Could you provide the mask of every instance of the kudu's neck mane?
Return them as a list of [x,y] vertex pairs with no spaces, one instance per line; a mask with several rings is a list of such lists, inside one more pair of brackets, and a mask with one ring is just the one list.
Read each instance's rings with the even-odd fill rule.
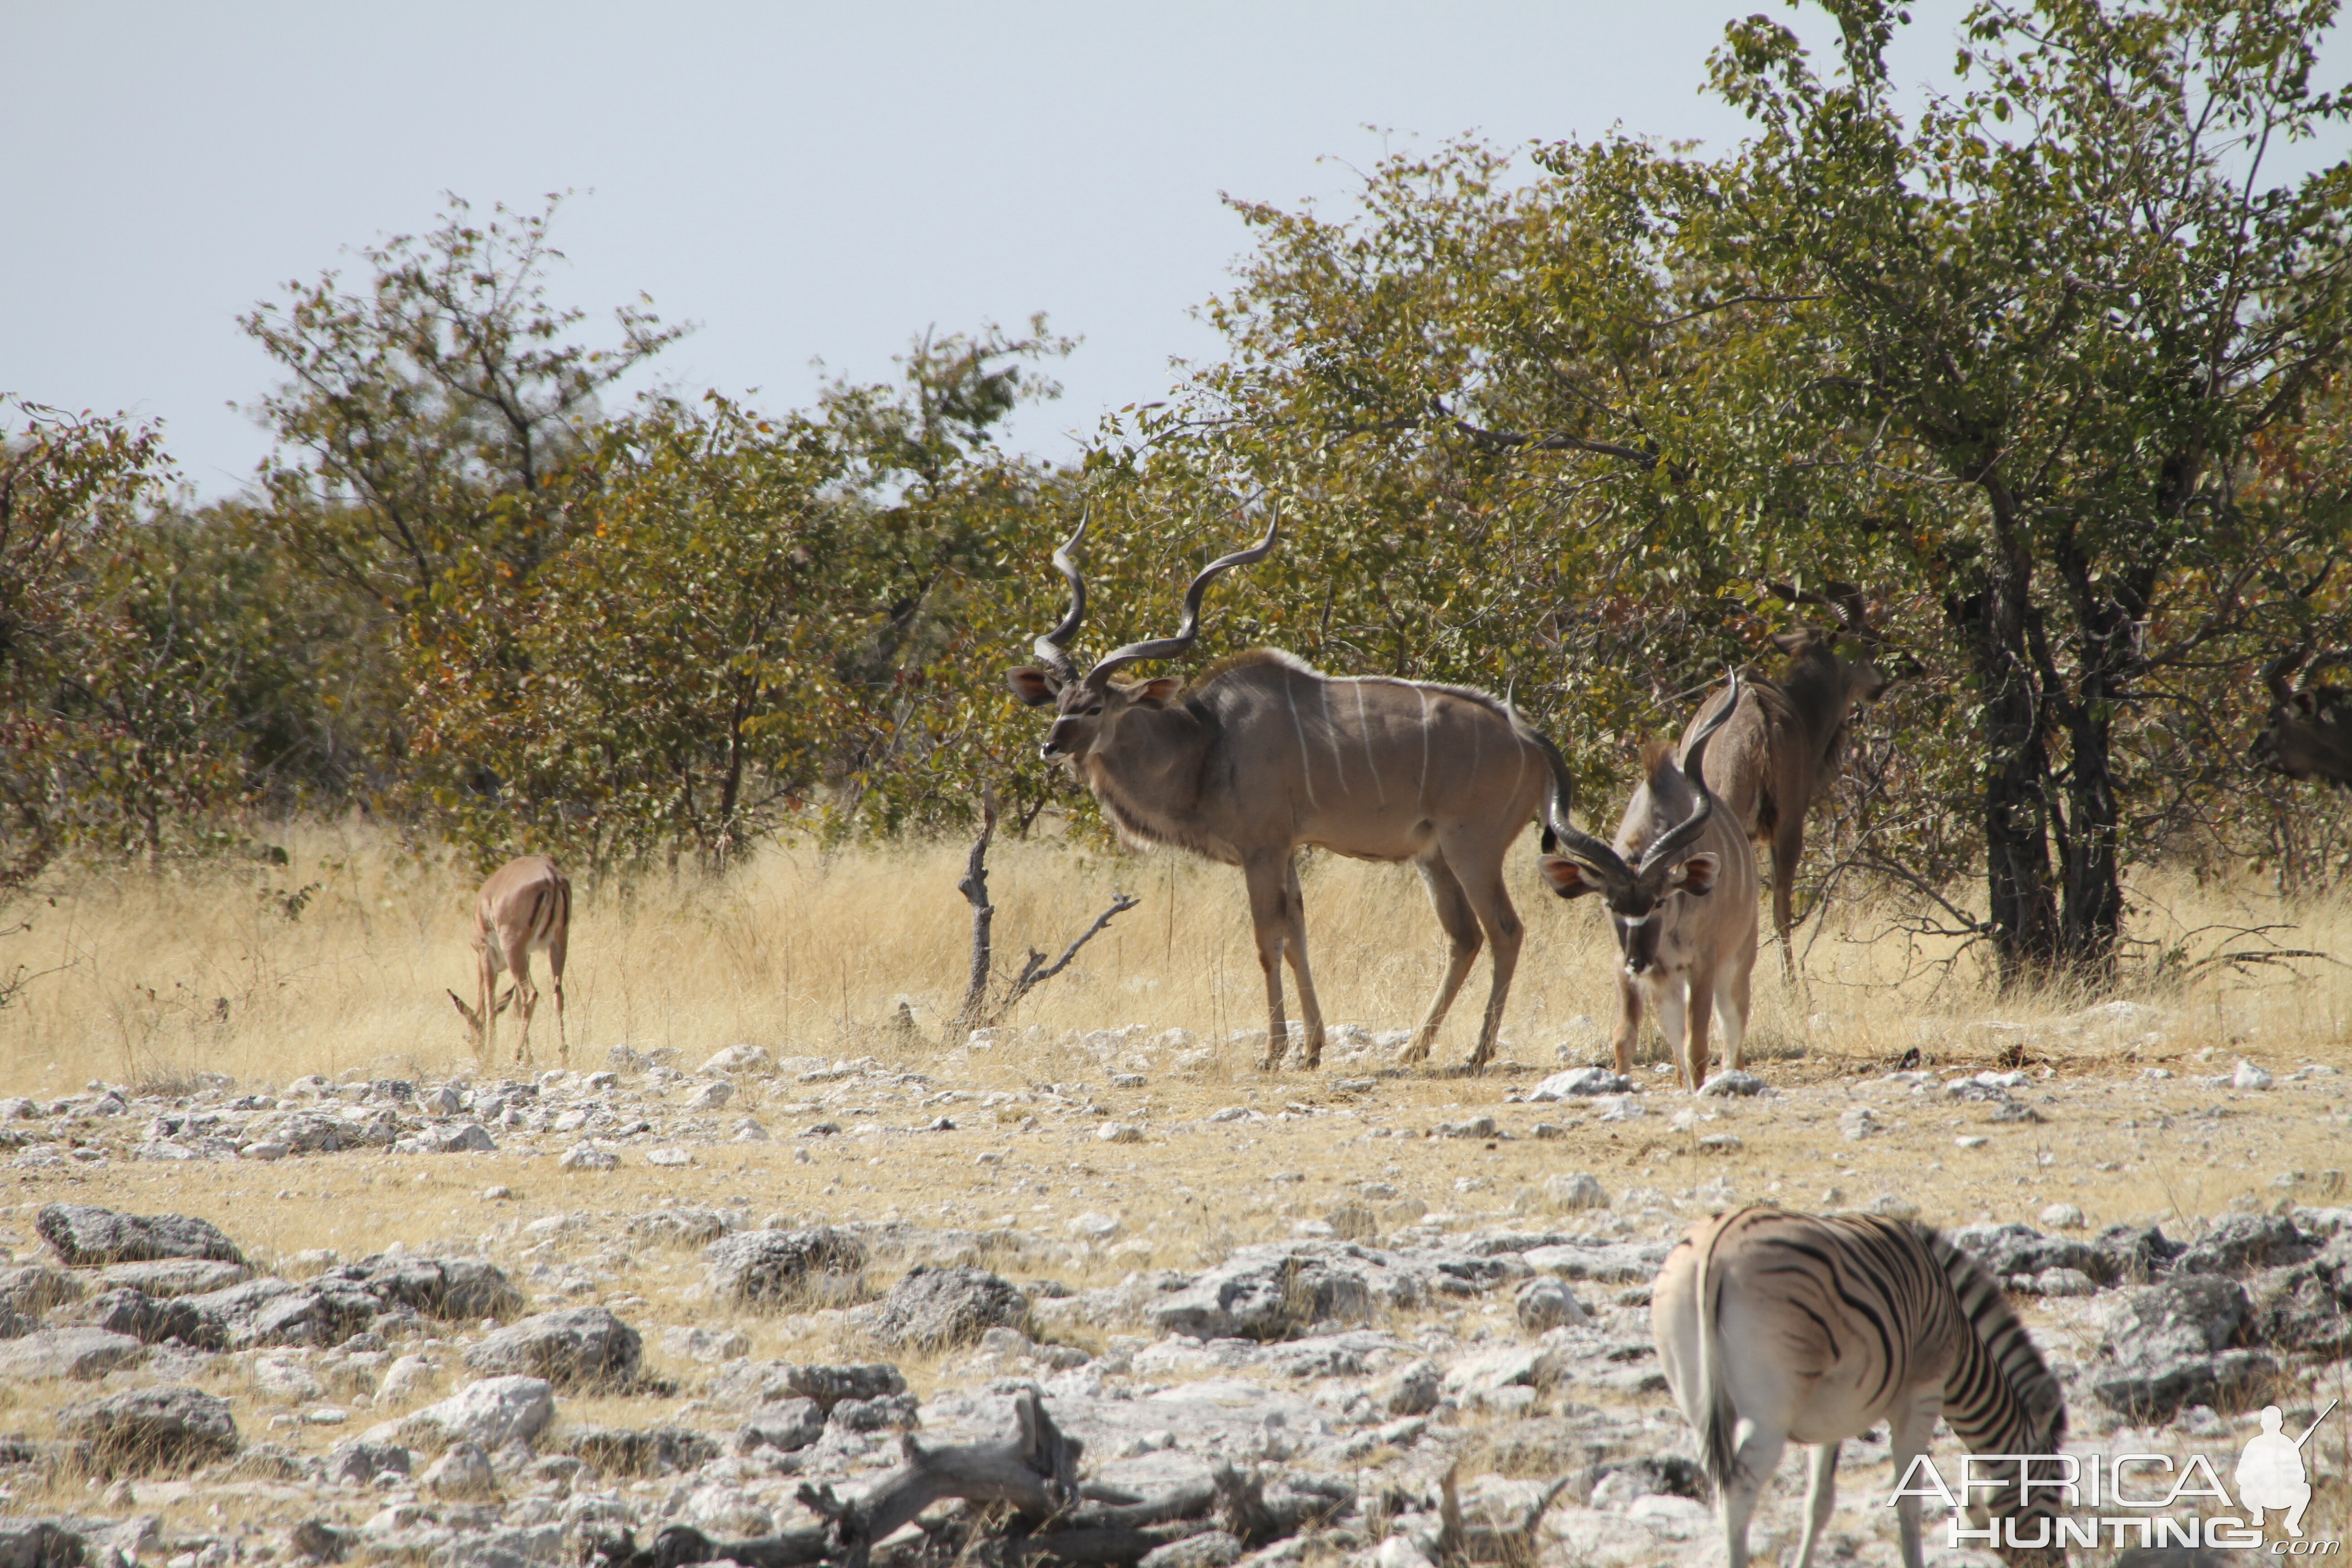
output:
[[1135,707],[1121,717],[1113,742],[1090,749],[1080,767],[1086,781],[1120,836],[1134,846],[1168,845],[1221,858],[1217,847],[1201,836],[1196,825],[1202,770],[1221,727],[1214,712],[1198,698],[1201,683],[1195,682],[1162,708]]

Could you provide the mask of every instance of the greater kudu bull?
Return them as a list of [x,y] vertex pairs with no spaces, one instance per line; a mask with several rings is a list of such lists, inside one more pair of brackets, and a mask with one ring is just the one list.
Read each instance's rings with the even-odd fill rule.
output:
[[1613,847],[1576,829],[1567,822],[1564,798],[1546,825],[1546,850],[1538,867],[1554,891],[1566,900],[1599,892],[1609,910],[1622,961],[1616,979],[1622,1005],[1613,1043],[1617,1070],[1628,1071],[1646,996],[1654,1008],[1682,1082],[1694,1090],[1706,1082],[1709,1006],[1720,1024],[1730,1066],[1741,1068],[1758,930],[1755,854],[1744,831],[1705,783],[1710,741],[1736,710],[1744,683],[1735,671],[1729,684],[1729,699],[1693,734],[1679,766],[1665,742],[1647,742],[1641,751],[1645,777],[1627,806]]
[[1066,758],[1129,846],[1172,845],[1244,869],[1269,1011],[1267,1068],[1279,1063],[1288,1043],[1280,965],[1288,957],[1306,1027],[1306,1065],[1318,1066],[1325,1031],[1308,965],[1296,848],[1313,845],[1360,859],[1415,862],[1451,946],[1450,964],[1403,1059],[1423,1059],[1483,942],[1493,943],[1491,989],[1470,1068],[1491,1058],[1524,931],[1506,889],[1502,865],[1510,845],[1557,791],[1563,812],[1570,786],[1564,760],[1502,700],[1478,690],[1380,677],[1329,678],[1280,650],[1258,648],[1213,664],[1188,687],[1174,677],[1116,683],[1111,675],[1138,660],[1176,658],[1194,644],[1204,590],[1223,571],[1265,558],[1277,539],[1278,519],[1257,546],[1212,562],[1188,586],[1177,636],[1118,647],[1081,676],[1066,649],[1086,614],[1084,578],[1069,555],[1085,533],[1084,521],[1052,559],[1072,591],[1068,615],[1034,645],[1042,663],[1009,671],[1013,692],[1029,705],[1057,705],[1041,752]]
[[2291,688],[2290,679],[2312,655],[2308,646],[2265,663],[2261,674],[2273,700],[2263,728],[2252,747],[2251,759],[2258,765],[2299,780],[2318,780],[2352,789],[2352,694],[2341,687],[2310,682],[2318,667],[2342,661],[2342,656],[2328,656],[2306,674],[2301,689]]
[[1771,847],[1773,921],[1785,977],[1795,979],[1791,938],[1793,882],[1803,850],[1805,820],[1812,802],[1828,795],[1842,765],[1853,707],[1881,696],[1890,679],[1871,662],[1878,639],[1869,626],[1860,591],[1848,584],[1832,584],[1823,594],[1781,590],[1792,601],[1826,605],[1836,611],[1861,657],[1850,661],[1836,652],[1837,633],[1811,627],[1771,639],[1790,658],[1778,682],[1750,678],[1735,703],[1719,691],[1702,703],[1682,742],[1686,755],[1698,728],[1729,709],[1730,721],[1705,760],[1706,785],[1728,806],[1754,843]]

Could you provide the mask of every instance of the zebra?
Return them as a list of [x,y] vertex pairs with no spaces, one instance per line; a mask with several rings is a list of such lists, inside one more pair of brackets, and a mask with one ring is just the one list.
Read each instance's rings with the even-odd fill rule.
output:
[[[1671,1251],[1652,1289],[1653,1336],[1675,1399],[1698,1436],[1703,1468],[1716,1486],[1730,1568],[1747,1568],[1748,1520],[1790,1438],[1811,1446],[1808,1508],[1797,1568],[1807,1568],[1833,1504],[1839,1443],[1887,1421],[1898,1487],[1925,1451],[1939,1414],[1972,1454],[2054,1455],[2066,1434],[2063,1391],[1990,1275],[1932,1228],[1868,1215],[1814,1215],[1749,1206],[1695,1226]],[[2037,1466],[2033,1498],[2023,1500],[2016,1466],[1976,1468],[1999,1485],[1966,1497],[1974,1521],[2013,1517],[2011,1539],[2049,1540],[2056,1488]],[[1906,1568],[1922,1568],[1918,1499],[1898,1500],[1902,1558]],[[2001,1551],[2011,1564],[2063,1564],[2063,1549]]]

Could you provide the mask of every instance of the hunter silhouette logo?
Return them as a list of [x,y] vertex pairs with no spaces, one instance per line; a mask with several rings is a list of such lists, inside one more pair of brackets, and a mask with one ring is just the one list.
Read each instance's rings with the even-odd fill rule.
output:
[[2301,1521],[2312,1493],[2303,1447],[2338,1402],[2333,1399],[2299,1437],[2290,1438],[2283,1432],[2283,1413],[2276,1405],[2265,1406],[2261,1414],[2262,1431],[2248,1441],[2233,1472],[2241,1503],[2252,1528],[2262,1528],[2264,1510],[2285,1510],[2285,1526],[2291,1537],[2303,1538]]
[[[2258,1431],[2243,1446],[2229,1487],[2205,1454],[2179,1457],[2150,1452],[2036,1455],[1961,1455],[1958,1487],[1948,1485],[1929,1455],[1916,1456],[1885,1504],[1895,1507],[1906,1499],[1933,1501],[1950,1510],[1946,1544],[1955,1548],[1972,1545],[2006,1552],[2091,1549],[2200,1552],[2244,1551],[2282,1557],[2339,1556],[2345,1549],[2341,1540],[2307,1540],[2302,1523],[2314,1492],[2307,1445],[2339,1402],[2333,1399],[2297,1436],[2286,1434],[2279,1406],[2263,1408]],[[2020,1494],[2024,1504],[1995,1516],[1986,1506],[1990,1498],[2010,1490]],[[2287,1539],[2265,1542],[2264,1515],[2283,1514]]]

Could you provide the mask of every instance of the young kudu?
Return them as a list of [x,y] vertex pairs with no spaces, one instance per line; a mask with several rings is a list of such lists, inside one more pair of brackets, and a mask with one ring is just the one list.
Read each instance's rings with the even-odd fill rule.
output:
[[1563,796],[1546,824],[1545,847],[1568,851],[1541,857],[1539,869],[1555,892],[1566,900],[1598,892],[1608,908],[1622,960],[1617,978],[1622,1007],[1613,1043],[1618,1071],[1629,1070],[1645,998],[1654,1006],[1681,1083],[1695,1090],[1706,1081],[1708,1010],[1719,1020],[1729,1066],[1741,1068],[1757,937],[1755,858],[1745,833],[1703,782],[1710,741],[1736,710],[1744,682],[1735,671],[1727,701],[1694,734],[1679,766],[1663,742],[1643,746],[1644,780],[1629,802],[1613,847],[1569,826]]
[[1697,729],[1728,709],[1730,721],[1706,756],[1705,773],[1708,787],[1728,807],[1754,843],[1772,848],[1772,917],[1785,978],[1797,975],[1791,943],[1793,883],[1803,848],[1806,816],[1813,801],[1828,796],[1842,764],[1853,707],[1881,696],[1890,679],[1870,661],[1879,640],[1868,624],[1860,591],[1849,584],[1830,584],[1825,594],[1780,589],[1791,602],[1822,604],[1836,611],[1860,657],[1851,662],[1835,651],[1839,634],[1812,627],[1772,638],[1790,659],[1778,682],[1749,679],[1736,703],[1718,692],[1702,703],[1684,738],[1685,753]]
[[1492,1056],[1524,930],[1506,889],[1503,867],[1509,846],[1556,794],[1564,811],[1570,783],[1560,754],[1501,700],[1482,691],[1381,677],[1329,678],[1281,651],[1259,648],[1213,665],[1188,688],[1171,676],[1139,682],[1113,681],[1114,673],[1139,660],[1177,658],[1194,644],[1204,590],[1223,571],[1263,559],[1276,542],[1278,520],[1255,547],[1213,561],[1190,584],[1177,636],[1118,647],[1081,676],[1066,649],[1086,614],[1085,581],[1068,554],[1083,538],[1084,521],[1052,559],[1072,591],[1068,615],[1034,645],[1042,663],[1009,671],[1011,688],[1024,702],[1057,708],[1041,753],[1066,758],[1129,846],[1171,845],[1244,869],[1269,1010],[1267,1068],[1279,1063],[1288,1044],[1280,965],[1288,959],[1304,1017],[1306,1065],[1318,1066],[1325,1030],[1309,969],[1296,849],[1308,844],[1357,858],[1415,863],[1452,947],[1447,971],[1402,1059],[1423,1058],[1482,944],[1492,943],[1492,985],[1470,1068],[1479,1068]]
[[[508,861],[485,881],[477,898],[474,913],[474,939],[478,955],[478,1007],[471,1007],[452,990],[449,997],[471,1029],[480,1060],[495,1060],[495,1017],[519,998],[521,1004],[520,1032],[515,1060],[530,1060],[528,1036],[540,993],[530,973],[530,953],[544,951],[551,972],[561,1056],[568,1066],[568,1041],[563,1031],[563,980],[572,897],[568,880],[550,858],[530,855]],[[493,997],[498,977],[502,969],[512,975],[514,983],[503,996]]]

